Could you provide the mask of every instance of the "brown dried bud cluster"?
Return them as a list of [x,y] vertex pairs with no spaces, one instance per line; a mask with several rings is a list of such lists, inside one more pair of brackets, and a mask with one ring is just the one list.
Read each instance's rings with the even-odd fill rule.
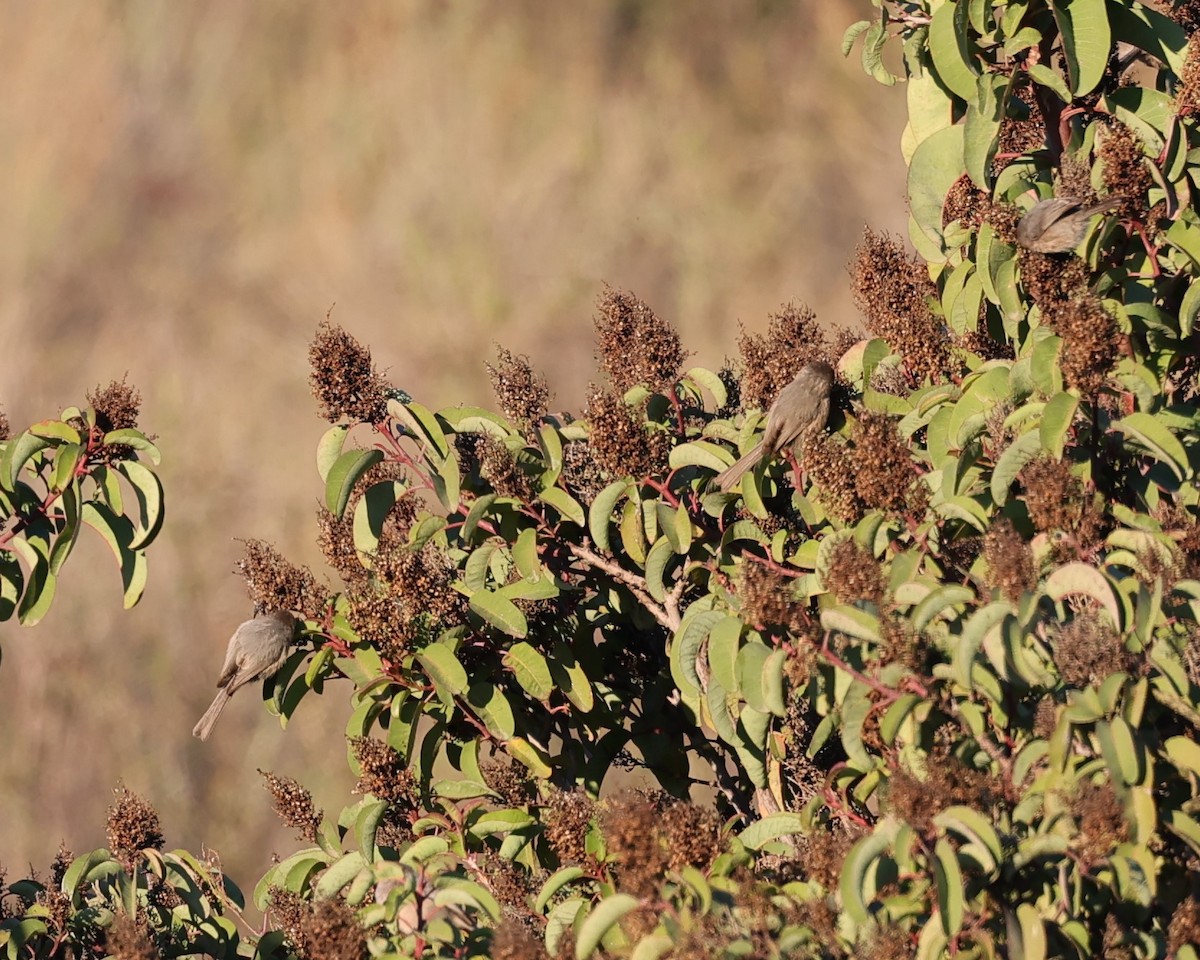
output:
[[998,175],[1017,155],[1036,151],[1046,146],[1045,129],[1037,103],[1032,81],[1023,76],[1015,83],[1007,114],[1001,122],[997,155],[1012,158],[993,160],[993,175]]
[[505,917],[496,927],[492,935],[489,954],[492,960],[536,960],[547,957],[542,939],[537,936],[521,921],[512,917]]
[[108,809],[106,834],[109,848],[117,858],[127,863],[132,862],[141,851],[147,849],[160,850],[164,843],[158,814],[147,801],[127,789],[122,783],[114,789],[115,801]]
[[320,586],[309,568],[294,565],[272,546],[260,540],[244,540],[245,554],[237,564],[238,571],[245,580],[249,597],[254,604],[262,609],[298,611],[309,619],[320,619],[328,600],[328,592]]
[[1077,389],[1084,397],[1093,397],[1100,392],[1117,360],[1119,352],[1119,331],[1115,320],[1103,307],[1098,298],[1090,294],[1073,298],[1049,315],[1047,320],[1063,340],[1059,361],[1065,382],[1069,387]]
[[1031,546],[1015,529],[1007,518],[1003,517],[994,522],[984,538],[983,554],[988,568],[986,582],[1014,603],[1019,601],[1023,593],[1034,590],[1038,580]]
[[572,493],[584,503],[591,503],[608,482],[603,470],[597,462],[591,444],[587,442],[573,441],[563,444],[563,455],[562,478]]
[[801,452],[801,464],[812,482],[814,495],[831,515],[845,524],[855,524],[863,515],[865,507],[857,492],[854,477],[855,468],[851,460],[851,450],[839,440],[824,434],[818,434],[809,438]]
[[1194,894],[1190,894],[1181,901],[1171,918],[1168,928],[1168,954],[1173,956],[1177,954],[1183,946],[1200,943],[1200,903]]
[[886,415],[859,408],[852,432],[854,447],[854,482],[857,496],[868,508],[876,508],[892,514],[919,516],[924,513],[928,500],[928,490],[919,480],[909,449],[897,431],[895,422]]
[[528,502],[536,497],[538,490],[536,477],[523,468],[517,455],[504,441],[492,436],[480,437],[476,445],[476,452],[479,459],[481,477],[485,478],[498,495]]
[[526,768],[511,761],[495,758],[481,764],[481,771],[488,786],[497,792],[506,804],[515,807],[529,803],[536,799],[537,793],[536,785]]
[[878,606],[883,602],[885,588],[882,571],[878,562],[870,551],[862,547],[852,539],[845,539],[836,544],[831,553],[829,565],[823,577],[826,588],[842,603],[852,603],[862,600],[866,600]]
[[766,409],[782,390],[806,364],[816,360],[830,361],[837,356],[829,348],[823,332],[817,324],[815,313],[806,306],[790,302],[768,317],[768,331],[766,335],[741,333],[738,338],[743,370],[739,389],[743,409]]
[[1104,531],[1105,517],[1097,510],[1093,498],[1085,495],[1081,480],[1071,472],[1070,463],[1041,456],[1027,464],[1019,476],[1024,489],[1024,501],[1034,527],[1041,533],[1054,534],[1067,534],[1072,544],[1056,544],[1056,551],[1066,557],[1068,548],[1073,546],[1076,555],[1085,556],[1099,543]]
[[589,390],[586,413],[589,430],[589,443],[597,465],[612,479],[624,476],[642,477],[659,474],[668,461],[671,440],[666,434],[650,432],[637,414],[616,391],[594,386]]
[[521,429],[537,424],[547,414],[550,395],[545,378],[533,370],[526,355],[516,355],[503,347],[498,347],[498,362],[496,366],[486,364],[498,405],[508,418]]
[[757,628],[781,627],[787,630],[802,629],[805,622],[804,606],[796,599],[793,580],[764,564],[747,560],[741,563],[737,591],[741,607],[741,617],[744,622]]
[[308,904],[299,917],[296,946],[304,960],[364,960],[368,956],[366,932],[359,922],[353,909],[341,899],[326,899]]
[[136,428],[142,399],[139,391],[127,383],[127,377],[123,377],[121,381],[112,381],[108,386],[101,388],[98,384],[95,390],[86,393],[87,403],[95,409],[97,427],[105,433],[115,430]]
[[364,579],[367,572],[360,559],[353,540],[353,513],[348,509],[340,520],[322,504],[317,511],[317,525],[318,529],[317,544],[327,564],[348,584]]
[[1048,322],[1052,322],[1057,312],[1078,296],[1086,296],[1090,279],[1086,263],[1080,257],[1072,257],[1064,262],[1062,258],[1021,248],[1019,252],[1022,285]]
[[986,812],[1007,797],[1003,782],[989,773],[969,767],[953,754],[939,750],[934,752],[927,763],[924,781],[899,767],[889,777],[885,806],[887,810],[922,834],[927,836],[933,828],[933,821],[937,814],[948,807],[961,804]]
[[277,775],[271,772],[258,769],[259,774],[264,778],[266,788],[272,797],[274,811],[284,824],[297,830],[299,838],[310,843],[316,843],[319,828],[324,812],[316,808],[311,793],[294,779]]
[[353,737],[350,742],[360,771],[355,793],[368,794],[389,801],[400,813],[407,813],[418,808],[417,783],[400,753],[383,741],[366,737]]
[[104,934],[104,953],[115,960],[159,960],[160,954],[144,916],[132,917],[124,913],[118,913]]
[[659,319],[650,307],[631,293],[607,287],[597,300],[597,313],[594,320],[598,347],[598,363],[620,396],[638,384],[644,384],[652,391],[663,392],[675,383],[686,355],[678,334],[670,325]]
[[543,816],[546,837],[551,847],[564,865],[582,863],[587,859],[586,838],[592,820],[596,813],[596,803],[582,791],[557,791],[549,797]]
[[827,892],[837,890],[845,861],[859,834],[838,826],[831,826],[826,829],[816,828],[811,835],[805,837],[798,852],[801,869],[805,877],[813,879],[822,885]]
[[965,227],[974,228],[980,225],[991,206],[990,194],[976,187],[968,175],[964,173],[957,179],[948,192],[942,210],[942,226],[944,227],[957,220]]
[[0,410],[0,442],[9,439],[11,435],[11,429],[9,420],[2,410]]
[[321,416],[331,422],[347,419],[353,422],[379,423],[385,418],[389,384],[375,369],[369,349],[363,346],[339,326],[326,321],[321,323],[310,346],[309,357],[311,370],[310,383]]
[[899,241],[867,229],[856,253],[851,271],[855,303],[864,316],[871,335],[884,338],[900,355],[911,372],[920,379],[938,380],[945,377],[948,368],[950,340],[944,322],[935,315],[931,305],[938,295],[923,260],[907,256]]
[[1109,855],[1114,847],[1129,840],[1130,830],[1124,814],[1123,804],[1110,784],[1097,784],[1086,782],[1078,785],[1072,800],[1072,811],[1075,816],[1078,834],[1075,839],[1075,848],[1086,865],[1093,864]]
[[[1189,40],[1180,84],[1176,93],[1177,110],[1183,115],[1192,114],[1200,110],[1200,41],[1193,35]],[[1193,4],[1200,12],[1200,3]]]
[[1127,649],[1121,636],[1109,622],[1107,618],[1092,610],[1083,610],[1072,621],[1056,629],[1053,639],[1054,662],[1062,679],[1069,687],[1080,688],[1098,685],[1111,674],[1132,669],[1136,659]]
[[1097,157],[1107,195],[1124,199],[1112,216],[1120,218],[1144,219],[1148,210],[1147,194],[1156,185],[1148,166],[1148,157],[1142,142],[1131,129],[1113,117],[1107,116],[1107,124],[1098,137]]

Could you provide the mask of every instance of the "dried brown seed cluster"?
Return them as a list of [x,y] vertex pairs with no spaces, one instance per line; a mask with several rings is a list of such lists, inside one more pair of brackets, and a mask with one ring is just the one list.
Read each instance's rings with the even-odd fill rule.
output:
[[665,434],[651,433],[636,412],[628,406],[616,391],[592,386],[587,401],[586,416],[589,426],[589,442],[596,464],[610,479],[625,476],[640,477],[657,474],[667,462],[670,446],[669,438]]
[[1047,320],[1051,321],[1064,304],[1079,296],[1086,296],[1089,279],[1086,263],[1080,257],[1071,257],[1064,262],[1062,258],[1020,248],[1019,253],[1022,285]]
[[886,803],[887,809],[922,834],[928,834],[933,828],[933,821],[938,813],[950,806],[961,804],[987,811],[1007,796],[1003,783],[989,773],[968,767],[955,755],[940,750],[932,752],[926,766],[926,778],[922,781],[904,769],[897,769],[890,775]]
[[1086,397],[1092,397],[1100,392],[1117,360],[1119,351],[1118,328],[1115,320],[1103,307],[1098,298],[1090,294],[1074,297],[1048,317],[1051,325],[1063,340],[1059,361],[1065,382]]
[[1015,529],[1007,518],[999,518],[991,527],[984,538],[983,554],[988,568],[986,582],[1014,603],[1018,602],[1023,593],[1033,590],[1037,584],[1037,575],[1031,546]]
[[324,506],[319,506],[317,513],[317,523],[318,531],[317,544],[327,564],[347,583],[354,582],[363,578],[366,572],[359,558],[353,539],[353,513],[348,509],[340,520]]
[[98,428],[105,433],[115,430],[136,428],[142,399],[138,390],[127,383],[127,378],[123,377],[121,381],[113,381],[107,386],[102,388],[98,385],[95,389],[86,393],[87,403],[95,409]]
[[799,850],[799,860],[804,875],[818,882],[829,892],[837,889],[845,861],[858,836],[849,830],[834,825],[826,829],[817,829],[809,836],[805,838]]
[[1044,695],[1038,700],[1033,719],[1033,730],[1040,738],[1048,740],[1053,734],[1057,727],[1058,721],[1058,704],[1051,695]]
[[498,757],[481,763],[480,769],[487,784],[500,795],[505,803],[514,807],[521,806],[534,800],[537,795],[536,785],[524,767]]
[[595,320],[599,365],[620,395],[641,383],[657,392],[663,392],[675,383],[686,355],[678,334],[670,325],[658,318],[650,307],[631,293],[607,287],[598,299]]
[[1018,224],[1023,214],[1021,209],[1012,203],[999,203],[991,202],[986,208],[983,215],[983,220],[991,225],[997,236],[1002,241],[1011,245],[1016,245],[1016,234]]
[[1056,629],[1053,640],[1054,660],[1061,678],[1068,686],[1080,688],[1099,684],[1111,674],[1130,669],[1134,662],[1121,637],[1105,617],[1092,610],[1085,610],[1076,615],[1073,621]]
[[523,469],[516,456],[506,443],[495,437],[488,436],[480,439],[476,446],[476,451],[479,458],[481,476],[488,481],[497,494],[526,502],[535,498],[537,493],[537,485],[536,478]]
[[587,442],[574,441],[563,444],[563,457],[562,478],[573,493],[585,503],[590,503],[601,492],[608,482],[594,455],[592,446]]
[[868,939],[860,952],[856,953],[858,960],[908,960],[913,956],[916,945],[913,937],[898,926],[888,926],[879,929]]
[[355,788],[355,793],[368,794],[389,801],[398,812],[407,813],[416,809],[418,803],[416,782],[402,756],[393,748],[383,741],[366,737],[355,737],[350,740],[360,770],[358,783]]
[[[1007,115],[1002,120],[999,137],[998,155],[1016,155],[1033,152],[1045,148],[1045,130],[1037,104],[1032,82],[1023,77],[1015,84]],[[1014,156],[1010,159],[994,160],[992,173],[997,174],[1013,161]]]
[[272,797],[274,810],[284,824],[297,830],[300,839],[314,844],[317,839],[317,834],[324,812],[316,808],[311,793],[294,779],[258,769],[265,782],[266,788]]
[[299,919],[298,930],[300,951],[305,960],[365,960],[368,954],[366,932],[360,924],[353,909],[339,898],[317,901],[309,905]]
[[805,621],[803,605],[796,599],[793,580],[763,564],[747,560],[740,565],[737,592],[741,607],[741,616],[744,622],[758,628],[781,627],[785,629],[802,628]]
[[977,356],[984,361],[999,359],[1012,359],[1016,356],[1012,345],[997,340],[988,332],[982,321],[986,312],[986,304],[981,303],[980,312],[980,322],[976,329],[966,331],[963,335],[955,338],[954,346],[958,349]]
[[550,395],[545,378],[534,371],[527,356],[515,354],[502,347],[498,347],[498,362],[496,366],[487,365],[497,403],[505,414],[514,424],[523,429],[536,424],[547,414]]
[[823,578],[827,589],[842,603],[851,603],[865,599],[879,606],[884,596],[884,583],[882,571],[878,562],[871,552],[858,544],[852,539],[845,539],[836,544],[831,552],[829,564]]
[[3,410],[0,410],[0,442],[9,439],[11,435],[11,429],[9,421]]
[[1072,546],[1077,555],[1085,556],[1100,541],[1105,521],[1103,515],[1096,509],[1093,499],[1085,496],[1082,483],[1072,472],[1068,462],[1042,457],[1029,462],[1019,475],[1024,489],[1024,501],[1034,526],[1039,532],[1051,534],[1058,533],[1067,534],[1072,543],[1056,543],[1056,555],[1066,556]]
[[296,893],[277,886],[272,886],[268,893],[268,902],[266,914],[269,929],[282,931],[293,950],[300,956],[304,956],[302,948],[301,922],[308,908],[307,903]]
[[743,409],[766,409],[803,366],[815,360],[828,360],[833,356],[817,323],[815,313],[806,306],[790,302],[769,316],[767,336],[742,332],[737,339],[744,371],[740,383],[740,396]]
[[935,382],[945,377],[949,360],[949,338],[943,322],[934,313],[930,304],[938,295],[921,258],[909,258],[898,241],[867,229],[856,253],[851,272],[855,302],[865,318],[868,330],[875,336],[882,337],[898,352],[911,372],[919,378],[927,378]]
[[851,461],[850,450],[841,442],[825,434],[818,434],[808,439],[801,453],[802,466],[812,481],[815,496],[831,515],[846,524],[856,523],[862,517],[865,507],[857,492],[854,479],[854,467]]
[[1154,186],[1154,181],[1147,164],[1147,154],[1141,141],[1130,129],[1112,117],[1107,117],[1108,123],[1098,138],[1099,144],[1097,155],[1107,195],[1124,199],[1113,215],[1123,218],[1143,219],[1147,212],[1147,194]]
[[977,227],[981,224],[985,214],[991,205],[989,194],[975,186],[968,175],[964,173],[955,182],[947,193],[942,212],[942,226],[944,227],[956,220],[968,228]]
[[127,914],[122,913],[115,916],[112,923],[105,932],[104,945],[104,952],[115,960],[158,960],[160,955],[145,919],[132,917]]
[[1168,16],[1190,34],[1195,32],[1200,25],[1200,0],[1170,0],[1170,2],[1155,3],[1154,7]]
[[109,847],[117,858],[127,862],[134,860],[139,852],[145,849],[162,849],[163,841],[158,814],[147,801],[127,789],[122,783],[114,791],[115,801],[108,809],[106,834]]
[[[1180,84],[1176,94],[1177,108],[1181,114],[1186,115],[1200,111],[1200,41],[1194,35],[1189,40]],[[1196,8],[1200,11],[1200,3],[1195,3]]]
[[856,495],[867,506],[894,514],[923,515],[928,499],[928,492],[924,484],[920,483],[909,449],[899,435],[894,421],[884,414],[860,409],[851,432],[855,447],[854,458],[854,479]]
[[534,935],[526,925],[517,919],[506,917],[494,930],[490,946],[490,957],[494,960],[536,960],[547,956],[542,940]]
[[486,879],[488,886],[500,902],[517,914],[528,914],[530,897],[537,893],[538,885],[528,870],[509,859],[502,857],[490,852],[486,852],[478,857],[477,864],[480,871]]
[[596,812],[596,803],[581,791],[560,791],[551,795],[544,812],[545,834],[552,848],[564,865],[584,862],[587,857],[586,838],[590,823]]
[[347,419],[354,422],[379,423],[386,417],[388,383],[375,369],[369,349],[363,346],[339,326],[325,321],[318,328],[309,350],[311,372],[310,383],[321,416],[331,422]]
[[1184,946],[1200,943],[1200,903],[1193,894],[1189,894],[1177,907],[1171,918],[1168,928],[1168,954],[1175,955]]
[[1079,784],[1072,800],[1072,811],[1075,816],[1077,827],[1076,848],[1086,864],[1092,864],[1108,855],[1113,847],[1128,840],[1130,835],[1129,826],[1124,815],[1122,802],[1110,784],[1096,784],[1088,782]]
[[328,600],[328,592],[322,588],[308,568],[294,565],[272,546],[259,539],[244,540],[245,554],[237,564],[238,571],[245,580],[249,597],[255,605],[264,609],[300,611],[308,619],[320,619]]
[[617,885],[623,891],[638,896],[651,896],[663,881],[669,858],[660,832],[657,812],[652,802],[635,793],[626,793],[613,798],[606,803],[601,819],[601,828],[605,838],[608,855],[617,865]]
[[722,822],[714,810],[662,794],[655,798],[655,806],[668,854],[668,862],[671,869],[678,871],[690,866],[706,872],[724,848],[722,837]]

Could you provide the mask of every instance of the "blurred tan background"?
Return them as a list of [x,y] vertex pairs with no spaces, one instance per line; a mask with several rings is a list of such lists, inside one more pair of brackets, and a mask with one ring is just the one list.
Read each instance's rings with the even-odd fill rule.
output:
[[274,821],[256,767],[299,778],[336,812],[352,786],[342,741],[348,691],[335,685],[282,733],[252,690],[235,699],[207,745],[189,733],[210,697],[227,635],[250,611],[240,579],[231,575],[242,537],[261,537],[319,570],[313,511],[322,491],[312,463],[321,431],[307,387],[306,344],[326,312],[368,345],[392,379],[431,406],[492,402],[484,365],[497,341],[529,356],[547,374],[561,408],[577,409],[592,371],[592,302],[604,282],[634,291],[677,326],[697,362],[713,367],[736,351],[737,322],[762,331],[768,313],[792,297],[809,303],[824,321],[855,324],[845,267],[864,225],[903,230],[902,89],[881,89],[838,51],[844,26],[871,13],[866,0],[679,3],[674,0],[399,0],[346,4],[229,0],[195,3],[124,0],[38,4],[1,0],[0,56],[0,403],[16,430],[83,399],[84,391],[126,374],[143,393],[142,427],[159,436],[168,501],[166,528],[150,552],[150,586],[138,609],[122,612],[118,572],[96,536],[84,533],[47,620],[33,629],[0,624],[0,859],[14,880],[30,863],[44,871],[61,840],[77,853],[103,844],[105,812],[119,778],[159,809],[168,847],[212,848],[246,888],[296,842]]

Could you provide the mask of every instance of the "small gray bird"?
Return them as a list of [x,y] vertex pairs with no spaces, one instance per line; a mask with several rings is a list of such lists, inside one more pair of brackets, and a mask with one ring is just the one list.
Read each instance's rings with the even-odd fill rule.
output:
[[229,641],[224,663],[217,684],[219,690],[211,704],[193,730],[193,735],[206,740],[228,701],[239,688],[254,680],[269,678],[281,668],[288,655],[290,645],[296,634],[299,623],[289,612],[273,611],[255,617],[239,625]]
[[780,452],[824,428],[829,414],[831,389],[835,373],[830,365],[819,360],[805,365],[790,383],[782,389],[768,411],[766,428],[761,442],[735,463],[713,478],[712,483],[723,492],[728,492],[739,482],[743,475],[761,460],[772,458]]
[[1112,209],[1122,203],[1123,197],[1110,197],[1097,203],[1085,206],[1080,201],[1067,197],[1045,199],[1038,202],[1022,217],[1017,227],[1017,240],[1022,247],[1039,253],[1063,253],[1073,251],[1085,236],[1090,218],[1097,213]]

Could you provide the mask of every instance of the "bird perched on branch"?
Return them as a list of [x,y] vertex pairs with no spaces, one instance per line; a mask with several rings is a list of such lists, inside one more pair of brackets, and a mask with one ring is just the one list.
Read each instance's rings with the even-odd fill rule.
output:
[[739,482],[743,475],[761,460],[769,459],[806,437],[824,428],[829,415],[830,397],[834,376],[833,368],[822,360],[805,364],[790,383],[782,389],[768,411],[766,428],[760,443],[735,463],[715,477],[712,483],[723,492],[728,492]]
[[1018,242],[1023,248],[1042,253],[1061,253],[1073,251],[1085,236],[1090,218],[1097,213],[1112,209],[1122,203],[1123,197],[1111,197],[1094,204],[1084,205],[1079,201],[1066,196],[1038,201],[1019,221],[1016,233]]
[[290,645],[297,632],[298,622],[289,612],[273,611],[255,617],[238,626],[228,644],[225,660],[217,682],[218,692],[211,704],[193,730],[193,735],[206,740],[228,701],[239,688],[252,681],[271,677],[281,668],[288,655]]

